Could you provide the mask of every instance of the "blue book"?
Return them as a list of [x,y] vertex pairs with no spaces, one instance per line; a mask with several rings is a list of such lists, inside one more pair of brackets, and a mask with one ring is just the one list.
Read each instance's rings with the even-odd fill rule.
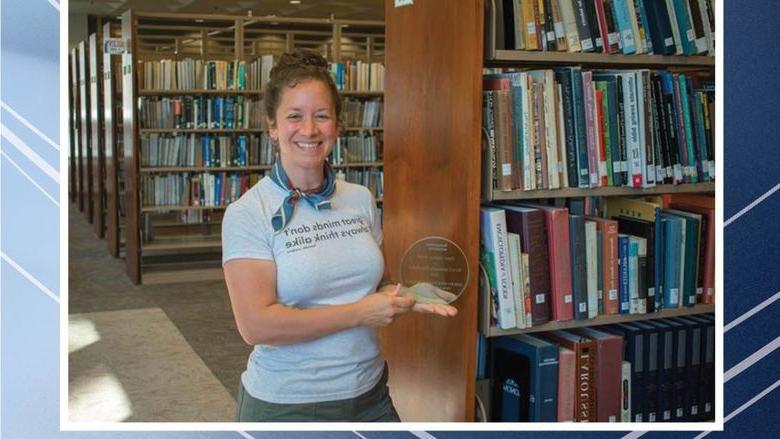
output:
[[681,251],[683,251],[682,238],[684,227],[684,220],[678,217],[662,213],[664,225],[664,256],[663,307],[667,309],[680,307],[682,265]]
[[[557,418],[558,345],[526,334],[520,334],[513,336],[496,338],[493,342],[491,348],[491,358],[495,358],[496,350],[503,349],[512,353],[519,354],[528,360],[528,421],[535,422],[555,422]],[[501,421],[520,421],[519,416],[515,416],[513,410],[522,406],[523,401],[518,399],[517,405],[509,404],[509,410],[505,411],[505,406],[501,408]],[[513,393],[511,385],[504,389],[497,382],[494,386],[494,401],[497,401],[496,396],[505,393]],[[524,398],[524,394],[519,394],[517,398]],[[494,359],[491,364],[497,365]]]
[[477,332],[477,358],[476,377],[478,380],[487,378],[487,357],[488,359],[487,351],[488,343],[487,339],[481,332]]
[[695,55],[697,51],[695,43],[695,33],[690,22],[688,13],[687,0],[672,0],[675,10],[674,12],[676,19],[684,55]]
[[645,362],[644,358],[645,354],[645,329],[629,323],[604,326],[603,329],[609,332],[623,336],[624,340],[624,353],[623,360],[631,363],[631,422],[642,422],[646,420],[644,417],[645,399],[645,384],[644,380],[645,372]]
[[686,326],[672,318],[663,320],[672,327],[673,334],[672,341],[672,374],[671,407],[671,422],[682,422],[685,418],[685,383],[687,375],[686,357],[687,349],[687,337]]
[[238,144],[239,148],[238,155],[238,166],[247,166],[247,136],[241,135],[238,139]]
[[619,314],[628,314],[630,310],[629,281],[629,237],[626,235],[619,235],[618,240],[618,269],[619,283],[618,287],[620,308],[619,309]]
[[636,48],[634,40],[635,37],[633,33],[630,19],[628,15],[628,9],[626,1],[634,1],[632,0],[613,0],[612,3],[613,12],[620,35],[621,46],[624,54],[632,54],[636,52]]
[[658,328],[645,322],[638,321],[630,323],[643,330],[644,340],[644,352],[643,356],[644,364],[644,400],[643,419],[647,422],[657,422],[660,416],[658,410],[659,384],[659,332]]
[[701,383],[699,387],[699,400],[700,420],[705,421],[714,419],[715,366],[714,363],[715,339],[715,322],[711,315],[693,315],[686,318],[697,321],[702,323],[702,336],[701,361],[702,365],[701,378]]
[[661,55],[673,55],[676,49],[667,11],[665,2],[656,0],[642,0],[645,12],[647,13],[648,23],[650,27],[650,35],[652,40],[654,53]]
[[225,109],[225,127],[229,129],[234,128],[234,100],[231,96],[224,101]]
[[651,37],[651,31],[649,23],[647,9],[645,3],[650,0],[633,0],[635,4],[635,8],[639,15],[639,19],[641,20],[641,24],[645,32],[645,38],[646,54],[655,54],[654,48],[653,41]]
[[214,191],[215,189],[214,198],[216,207],[222,205],[221,193],[222,193],[223,178],[224,174],[220,173],[215,176],[215,186]]
[[639,289],[640,279],[638,255],[639,243],[635,237],[629,237],[628,250],[628,274],[629,296],[629,314],[640,314],[641,301]]
[[684,404],[685,406],[685,420],[693,422],[702,420],[700,399],[700,390],[702,386],[702,351],[703,342],[706,343],[706,324],[707,323],[686,317],[682,317],[674,319],[686,325],[688,340],[686,347],[687,367]]
[[656,208],[656,213],[654,223],[654,285],[655,285],[653,293],[654,306],[651,311],[648,301],[648,312],[655,311],[659,311],[663,305],[664,272],[665,266],[664,260],[665,232],[660,213],[660,208]]
[[658,334],[657,359],[657,377],[656,420],[660,422],[667,422],[671,421],[672,375],[673,359],[672,352],[674,346],[673,341],[674,334],[673,327],[663,319],[650,320],[645,323],[655,328]]
[[587,139],[587,131],[585,117],[582,72],[581,68],[571,68],[573,83],[572,84],[574,108],[573,114],[575,119],[577,158],[577,165],[579,170],[578,183],[580,188],[589,188],[590,184]]
[[212,166],[211,160],[210,147],[210,139],[209,135],[203,135],[201,138],[202,157],[204,166],[208,167]]
[[684,145],[687,151],[688,163],[687,162],[689,177],[691,183],[697,183],[698,179],[696,163],[696,157],[694,149],[693,129],[691,119],[691,112],[689,111],[689,107],[687,79],[683,73],[676,76],[679,84],[679,89],[682,115],[685,135],[686,145]]

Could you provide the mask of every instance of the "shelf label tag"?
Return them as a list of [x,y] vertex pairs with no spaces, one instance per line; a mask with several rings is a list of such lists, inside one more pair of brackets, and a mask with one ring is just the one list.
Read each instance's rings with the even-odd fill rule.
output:
[[395,6],[396,8],[404,6],[408,6],[413,4],[413,0],[395,0]]

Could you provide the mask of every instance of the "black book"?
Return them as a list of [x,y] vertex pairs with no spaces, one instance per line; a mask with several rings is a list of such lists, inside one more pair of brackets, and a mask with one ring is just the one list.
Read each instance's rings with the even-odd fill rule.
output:
[[572,290],[574,313],[575,320],[583,320],[588,319],[588,303],[587,280],[586,252],[585,233],[585,218],[582,216],[569,214],[569,242],[570,248],[571,270]]
[[671,406],[672,390],[673,346],[674,328],[661,318],[656,320],[649,320],[645,323],[656,328],[658,334],[657,359],[657,376],[656,422],[669,422],[672,418],[671,414],[672,410]]
[[[655,294],[657,294],[655,282],[655,255],[657,250],[655,248],[655,228],[654,223],[626,216],[619,216],[614,218],[618,221],[618,229],[619,233],[641,237],[646,239],[647,245],[647,252],[644,265],[640,260],[640,296],[642,297],[646,297],[646,312],[649,313],[655,312]],[[641,293],[643,286],[644,283],[644,296]]]
[[590,0],[584,2],[584,3],[588,25],[591,31],[591,35],[594,43],[595,52],[600,53],[604,53],[604,43],[599,30],[599,23],[594,1]]
[[681,317],[676,319],[687,326],[688,340],[687,348],[688,364],[688,371],[686,379],[685,404],[685,421],[701,421],[701,415],[700,393],[702,386],[702,349],[705,332],[705,323],[697,320],[691,319],[687,317]]
[[573,93],[571,76],[573,72],[569,69],[555,69],[555,81],[561,85],[561,95],[563,111],[566,149],[566,160],[568,183],[569,187],[579,187],[577,158],[576,135],[575,118],[573,114],[574,108]]
[[543,38],[545,47],[547,51],[557,51],[557,40],[555,34],[554,22],[552,10],[551,0],[544,0],[543,4],[544,6],[544,34]]
[[594,28],[590,27],[586,5],[590,2],[587,0],[574,0],[574,11],[577,24],[577,29],[580,40],[581,50],[583,52],[592,52],[596,51],[595,43],[593,37],[593,29],[598,29],[598,27]]
[[529,422],[530,381],[529,359],[524,355],[501,348],[496,348],[494,355],[494,370],[491,408],[492,414],[492,421],[497,422],[506,421]]
[[514,9],[513,5],[514,1],[512,0],[499,0],[503,2],[503,27],[504,49],[509,50],[516,50],[515,27],[515,20],[520,16]]
[[616,81],[617,89],[617,106],[619,142],[618,145],[621,165],[620,178],[623,185],[629,185],[627,168],[628,158],[627,154],[626,121],[623,87],[623,79]]

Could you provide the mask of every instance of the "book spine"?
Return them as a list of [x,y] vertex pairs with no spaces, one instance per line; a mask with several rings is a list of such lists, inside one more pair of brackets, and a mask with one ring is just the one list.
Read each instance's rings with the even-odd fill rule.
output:
[[621,399],[620,422],[631,422],[631,364],[627,361],[622,361],[621,366]]

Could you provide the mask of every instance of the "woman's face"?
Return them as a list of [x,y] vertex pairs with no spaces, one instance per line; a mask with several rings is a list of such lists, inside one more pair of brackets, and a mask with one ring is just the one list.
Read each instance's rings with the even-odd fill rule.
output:
[[300,82],[294,87],[287,87],[282,91],[279,105],[275,115],[275,123],[269,123],[271,137],[277,140],[285,165],[294,169],[287,169],[288,173],[294,170],[303,171],[321,169],[325,160],[329,155],[338,137],[338,127],[335,106],[328,88],[322,81],[312,79]]

